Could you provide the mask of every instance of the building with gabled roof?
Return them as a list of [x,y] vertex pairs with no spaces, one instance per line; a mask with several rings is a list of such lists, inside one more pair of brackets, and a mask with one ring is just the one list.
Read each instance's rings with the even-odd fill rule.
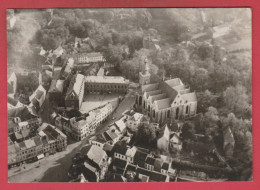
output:
[[162,151],[168,151],[170,138],[170,131],[166,123],[159,133],[158,137],[157,138],[157,148]]
[[123,113],[123,115],[127,116],[126,117],[126,125],[129,130],[135,132],[133,131],[137,131],[139,126],[142,124],[143,119],[144,115],[140,113],[136,112],[132,110],[128,110]]
[[84,94],[85,79],[84,75],[78,74],[75,74],[71,80],[65,99],[65,103],[66,107],[70,107],[75,109],[79,109],[82,103]]
[[[86,178],[88,181],[88,174],[95,176],[97,182],[102,179],[104,179],[105,174],[108,168],[108,158],[106,153],[101,147],[94,145],[86,145],[81,148],[80,152],[84,157],[84,163],[83,174]],[[87,169],[87,172],[84,172],[84,169]]]
[[41,108],[42,105],[45,100],[46,95],[46,91],[44,87],[41,85],[39,85],[37,89],[34,92],[29,98],[30,103],[31,102],[29,106],[33,108],[34,110],[35,108],[36,113],[38,113],[40,108]]
[[195,92],[190,92],[190,89],[185,86],[179,78],[177,78],[166,80],[161,79],[156,75],[152,73],[150,75],[148,63],[146,62],[146,66],[144,72],[141,72],[139,76],[139,82],[141,86],[140,92],[136,94],[136,105],[137,109],[143,113],[147,114],[152,122],[163,123],[166,121],[171,121],[180,119],[184,118],[188,118],[196,115],[197,107],[197,98]]
[[32,92],[38,87],[41,82],[41,74],[38,72],[21,72],[19,73],[13,72],[9,78],[8,79],[8,83],[12,86],[13,90],[12,90],[14,94],[15,94],[26,91],[27,92]]
[[10,97],[8,94],[7,99],[8,110],[19,107],[26,106],[18,100],[17,100],[11,96]]

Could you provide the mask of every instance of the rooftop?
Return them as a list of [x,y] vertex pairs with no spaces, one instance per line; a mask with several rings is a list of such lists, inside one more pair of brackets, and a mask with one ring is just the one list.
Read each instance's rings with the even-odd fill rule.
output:
[[85,82],[90,83],[109,83],[124,84],[128,84],[129,82],[129,81],[122,77],[118,76],[86,76],[85,78]]
[[106,154],[106,152],[101,148],[95,145],[86,145],[81,148],[81,152],[82,154],[87,156],[88,158],[89,159],[96,163],[96,164],[100,165],[103,160],[103,159]]

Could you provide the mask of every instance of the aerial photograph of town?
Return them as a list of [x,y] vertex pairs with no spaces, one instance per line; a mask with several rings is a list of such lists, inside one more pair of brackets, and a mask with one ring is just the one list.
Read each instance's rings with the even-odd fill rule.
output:
[[252,22],[250,8],[106,8],[64,9],[7,9],[7,86],[8,140],[8,183],[37,182],[65,182],[72,183],[103,182],[204,182],[253,181],[252,144]]

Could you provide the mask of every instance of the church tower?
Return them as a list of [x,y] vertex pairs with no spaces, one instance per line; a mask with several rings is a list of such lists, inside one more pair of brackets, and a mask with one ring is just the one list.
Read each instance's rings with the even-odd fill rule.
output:
[[147,58],[146,57],[144,61],[145,65],[145,69],[141,72],[139,74],[139,84],[142,85],[149,84],[150,82],[150,77],[149,66]]

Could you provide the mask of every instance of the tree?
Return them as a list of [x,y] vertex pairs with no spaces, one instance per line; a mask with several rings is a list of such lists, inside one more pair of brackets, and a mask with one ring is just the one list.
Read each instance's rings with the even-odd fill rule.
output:
[[118,66],[122,63],[123,57],[123,51],[120,45],[112,45],[110,43],[106,49],[104,49],[103,54],[108,63],[110,63],[116,66]]
[[204,115],[203,125],[205,126],[206,130],[206,132],[205,132],[207,136],[218,136],[220,131],[218,123],[220,119],[218,114],[218,110],[217,109],[213,107],[209,107],[207,112]]
[[205,92],[196,93],[198,101],[198,105],[197,112],[200,113],[200,112],[205,113],[207,111],[208,107],[212,106],[216,107],[217,105],[217,96],[213,94],[208,90],[203,91]]
[[191,37],[188,35],[189,31],[188,27],[180,22],[176,21],[173,21],[168,32],[168,33],[174,41],[178,43],[184,41],[186,41]]
[[208,44],[203,44],[199,46],[198,49],[197,53],[202,60],[204,60],[208,58],[212,58],[214,54],[214,50],[212,46]]
[[226,90],[223,94],[224,101],[226,106],[230,111],[236,113],[234,114],[239,115],[243,116],[246,111],[249,107],[248,100],[248,95],[246,94],[246,90],[244,86],[240,85],[235,86],[237,87],[228,87]]
[[194,137],[195,131],[195,126],[191,123],[186,122],[183,124],[181,136],[183,139],[192,139]]
[[141,143],[145,145],[148,145],[156,139],[156,131],[155,127],[151,125],[152,126],[144,124],[138,127],[138,131],[137,133],[140,144]]
[[136,22],[139,28],[140,27],[145,28],[149,27],[149,25],[152,19],[152,16],[150,12],[146,9],[138,9],[134,12],[136,12]]
[[[146,60],[148,56],[149,58],[149,50],[145,49],[141,49],[141,50],[135,52],[132,59],[127,60],[123,61],[121,65],[120,66],[121,72],[122,70],[123,75],[127,76],[127,78],[137,81],[139,77],[139,72],[140,72],[144,69],[145,65],[145,58]],[[148,58],[148,63],[150,68],[150,72],[152,72],[156,74],[158,72],[158,68],[156,65],[152,64],[150,60]]]
[[200,92],[203,91],[207,90],[209,85],[209,75],[207,70],[203,68],[196,68],[195,66],[193,74],[192,72],[191,75],[191,79],[190,81],[191,85],[193,88],[194,89]]

